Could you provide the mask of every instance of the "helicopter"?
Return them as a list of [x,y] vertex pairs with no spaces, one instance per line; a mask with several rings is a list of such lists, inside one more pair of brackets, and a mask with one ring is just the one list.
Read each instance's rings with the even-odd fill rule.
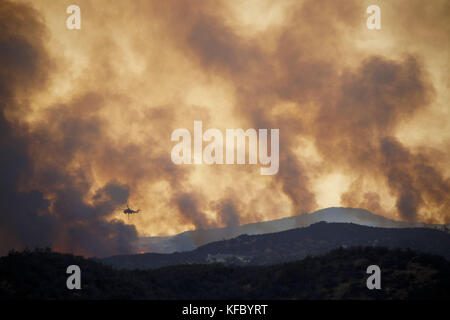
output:
[[127,207],[126,209],[122,209],[124,214],[128,215],[128,219],[129,217],[129,215],[132,214],[136,214],[140,212],[140,209],[134,210],[129,207],[128,203],[127,202]]

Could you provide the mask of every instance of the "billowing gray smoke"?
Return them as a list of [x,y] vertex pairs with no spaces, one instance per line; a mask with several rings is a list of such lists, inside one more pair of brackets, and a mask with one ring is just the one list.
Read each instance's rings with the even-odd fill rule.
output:
[[[112,180],[96,192],[94,196],[86,203],[90,188],[89,180],[81,174],[64,172],[62,163],[51,162],[51,166],[46,167],[40,175],[40,181],[45,180],[46,191],[52,195],[53,205],[37,190],[19,190],[20,185],[33,185],[31,180],[35,170],[31,152],[31,145],[37,143],[39,139],[45,139],[45,135],[31,135],[26,126],[7,120],[7,112],[27,112],[27,93],[43,88],[52,65],[44,47],[45,31],[38,14],[27,6],[1,1],[0,6],[0,58],[2,65],[0,73],[0,254],[4,254],[10,249],[16,249],[49,246],[62,251],[68,251],[88,255],[96,255],[100,256],[132,252],[132,242],[138,237],[134,226],[128,226],[119,221],[107,221],[107,217],[120,205],[126,203],[129,193],[128,187]],[[67,119],[62,125],[66,131],[61,137],[61,143],[67,147],[67,157],[73,156],[82,143],[87,133],[95,134],[95,129],[89,121]],[[46,154],[51,159],[54,155]],[[99,103],[91,98],[93,103]]]

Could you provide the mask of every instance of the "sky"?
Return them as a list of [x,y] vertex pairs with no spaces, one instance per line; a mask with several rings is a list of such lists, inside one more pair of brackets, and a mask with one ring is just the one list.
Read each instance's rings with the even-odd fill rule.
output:
[[[315,0],[137,1],[59,1],[45,0],[19,1],[1,0],[0,5],[0,155],[0,255],[13,248],[49,246],[59,251],[100,256],[133,252],[133,242],[140,236],[172,235],[187,230],[221,227],[268,220],[305,213],[332,206],[359,207],[392,219],[433,223],[450,223],[450,124],[449,61],[450,1]],[[204,130],[217,127],[222,133],[231,128],[279,129],[279,172],[274,175],[259,175],[260,165],[175,165],[171,160],[171,133],[178,128],[192,129],[195,120],[202,121]],[[67,6],[77,4],[81,11],[81,30],[71,30],[66,27]],[[366,8],[374,3],[381,9],[381,30],[368,30]],[[120,211],[127,205],[142,212],[128,218]]]

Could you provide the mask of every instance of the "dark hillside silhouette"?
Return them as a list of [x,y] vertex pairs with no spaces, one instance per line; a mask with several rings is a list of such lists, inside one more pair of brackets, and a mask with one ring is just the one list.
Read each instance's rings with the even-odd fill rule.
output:
[[[166,267],[154,270],[116,270],[95,260],[43,250],[19,252],[11,252],[8,256],[0,258],[0,299],[7,299],[450,299],[450,263],[442,257],[419,253],[409,250],[366,247],[365,248],[337,249],[323,256],[309,257],[299,261],[269,266],[226,266],[218,264],[204,265],[181,265]],[[72,264],[78,264],[82,271],[81,282],[82,290],[67,290],[65,269]],[[381,290],[368,290],[366,286],[366,267],[372,264],[378,264],[382,271]]]
[[428,228],[385,228],[371,227],[348,223],[331,223],[319,222],[308,227],[289,230],[270,234],[252,235],[242,235],[233,239],[209,243],[192,251],[168,254],[161,254],[151,253],[145,254],[113,256],[101,260],[104,262],[118,268],[134,269],[138,268],[143,269],[156,268],[170,265],[198,263],[221,263],[237,265],[267,265],[299,260],[309,255],[320,255],[340,247],[348,248],[358,246],[382,246],[392,248],[400,248],[416,250],[420,252],[440,255],[450,260],[450,234],[445,232]]

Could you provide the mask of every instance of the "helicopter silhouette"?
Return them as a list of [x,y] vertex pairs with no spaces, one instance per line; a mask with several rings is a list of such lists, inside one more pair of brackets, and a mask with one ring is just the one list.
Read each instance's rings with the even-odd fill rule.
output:
[[129,207],[128,203],[127,202],[127,207],[126,209],[122,209],[124,214],[128,215],[128,219],[129,217],[129,215],[132,214],[136,214],[140,212],[140,209],[134,210]]

